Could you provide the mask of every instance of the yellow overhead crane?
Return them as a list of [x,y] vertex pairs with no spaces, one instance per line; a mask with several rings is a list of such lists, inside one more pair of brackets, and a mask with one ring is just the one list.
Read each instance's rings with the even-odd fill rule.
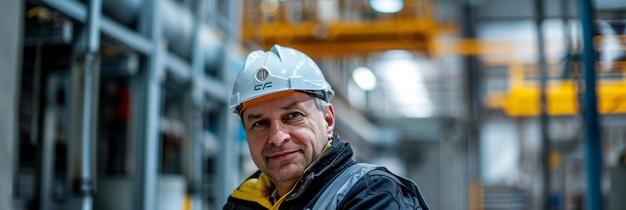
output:
[[[302,14],[303,18],[299,20],[289,20],[288,16],[292,11],[288,10],[289,6],[284,5],[278,8],[276,12],[268,14],[263,12],[262,5],[248,5],[244,7],[242,26],[242,40],[244,44],[253,43],[264,49],[268,49],[275,44],[286,45],[304,51],[311,57],[330,56],[337,57],[352,54],[363,54],[394,49],[416,50],[426,52],[431,50],[436,35],[442,33],[456,33],[456,27],[451,23],[439,23],[434,20],[431,11],[430,2],[425,0],[405,1],[405,6],[401,11],[395,14],[383,14],[372,12],[368,5],[361,5],[357,8],[363,17],[354,19],[344,20],[321,21],[315,14],[316,8],[312,7],[296,11]],[[367,18],[372,15],[377,15],[377,18]],[[342,0],[337,4],[346,4]]]

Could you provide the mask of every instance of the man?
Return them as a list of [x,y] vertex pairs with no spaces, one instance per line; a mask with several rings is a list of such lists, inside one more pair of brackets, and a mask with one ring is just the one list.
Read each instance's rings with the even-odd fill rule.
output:
[[231,108],[242,120],[252,158],[259,170],[242,183],[229,197],[223,209],[429,209],[414,181],[390,173],[386,168],[367,164],[356,164],[351,160],[352,148],[334,133],[335,115],[332,104],[329,103],[334,93],[317,65],[306,55],[294,49],[275,45],[269,52],[255,51],[249,54],[243,69],[237,77],[231,99]]

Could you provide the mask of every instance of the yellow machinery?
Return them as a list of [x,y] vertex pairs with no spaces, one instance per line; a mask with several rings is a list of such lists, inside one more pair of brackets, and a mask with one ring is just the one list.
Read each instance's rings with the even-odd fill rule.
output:
[[[288,45],[308,53],[311,57],[330,56],[336,57],[351,54],[358,54],[395,49],[417,50],[426,52],[430,51],[436,35],[443,32],[452,32],[456,30],[453,24],[443,24],[435,21],[431,12],[430,1],[405,1],[405,7],[396,14],[382,14],[374,12],[368,5],[359,1],[336,1],[337,15],[341,15],[350,12],[345,10],[354,10],[355,18],[346,17],[329,20],[324,20],[319,15],[316,9],[315,1],[298,1],[301,5],[294,6],[281,1],[282,5],[278,6],[279,1],[264,0],[260,1],[247,1],[244,12],[242,24],[242,35],[243,43],[251,43],[259,45],[264,49],[268,49],[274,44]],[[290,17],[294,12],[302,15],[298,18]],[[265,2],[273,2],[277,5],[269,5]]]
[[[493,109],[502,109],[507,116],[515,117],[536,116],[540,115],[540,99],[539,80],[529,78],[538,78],[538,69],[535,63],[523,63],[513,58],[515,51],[513,43],[468,39],[462,40],[437,41],[432,49],[434,57],[448,54],[467,55],[480,55],[499,56],[501,58],[483,62],[484,66],[501,66],[508,69],[509,77],[508,90],[488,90],[485,100],[486,107]],[[579,114],[579,103],[582,99],[582,87],[576,80],[559,78],[562,70],[558,60],[548,67],[548,77],[557,78],[548,80],[546,89],[547,107],[547,114],[555,116],[562,116]],[[598,112],[602,114],[626,114],[626,61],[614,61],[609,71],[598,71],[597,93],[598,97]],[[573,72],[578,72],[580,77],[582,71],[580,62],[572,64]],[[626,51],[626,36],[619,36],[618,38],[622,44],[621,49]],[[597,47],[605,37],[598,36],[595,39]],[[598,46],[597,51],[603,51]],[[597,66],[602,66],[599,61]]]
[[[494,109],[502,109],[506,115],[514,117],[533,116],[539,115],[540,111],[540,93],[538,80],[529,80],[529,74],[534,72],[536,78],[537,67],[533,65],[523,65],[514,61],[510,61],[504,64],[508,67],[509,73],[509,89],[505,91],[492,91],[488,93],[485,102],[487,107]],[[597,87],[598,103],[598,112],[602,114],[622,114],[626,113],[626,61],[614,61],[608,71],[597,71],[598,77]],[[579,103],[582,99],[582,85],[571,79],[556,79],[547,81],[546,96],[547,100],[546,109],[547,114],[552,115],[575,115],[580,113]],[[548,77],[558,77],[559,69],[556,64],[548,68]],[[573,67],[575,72],[582,72],[580,62],[574,63]],[[620,40],[626,40],[626,36],[621,36]],[[598,36],[596,40],[602,39],[604,37]],[[596,66],[601,66],[600,61]],[[490,64],[493,65],[503,65],[501,64]],[[626,49],[626,45],[621,48]]]

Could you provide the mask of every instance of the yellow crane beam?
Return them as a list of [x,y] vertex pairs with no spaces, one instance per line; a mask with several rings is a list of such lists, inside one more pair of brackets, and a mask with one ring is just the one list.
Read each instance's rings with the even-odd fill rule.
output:
[[[407,0],[402,10],[395,14],[383,14],[374,12],[367,3],[356,1],[338,1],[329,8],[322,8],[330,5],[322,5],[315,1],[301,1],[297,3],[284,1],[247,1],[244,8],[241,32],[244,45],[249,43],[267,50],[275,44],[279,44],[296,48],[315,58],[325,56],[339,57],[352,54],[367,54],[371,52],[399,49],[421,51],[429,53],[434,45],[436,35],[443,33],[458,34],[456,24],[437,22],[434,18],[433,11],[430,0]],[[335,10],[330,14],[350,12],[360,18],[338,17],[328,19],[317,13],[322,9]],[[301,14],[294,17],[294,13]]]
[[305,52],[312,57],[329,56],[341,56],[354,53],[359,54],[396,49],[414,50],[430,52],[437,33],[454,33],[456,29],[453,24],[437,24],[431,19],[400,18],[365,21],[335,22],[326,24],[313,21],[296,23],[280,22],[263,23],[255,28],[244,29],[243,34],[244,41],[251,41],[260,44],[265,50],[275,44],[280,44],[296,48]]

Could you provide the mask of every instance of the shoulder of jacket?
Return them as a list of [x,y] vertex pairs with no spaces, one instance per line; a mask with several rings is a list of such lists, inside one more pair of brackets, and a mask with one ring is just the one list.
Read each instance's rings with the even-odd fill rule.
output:
[[383,167],[379,167],[367,173],[371,177],[380,177],[384,179],[392,180],[393,182],[397,184],[402,191],[409,193],[416,198],[419,205],[421,209],[425,209],[425,210],[429,209],[427,204],[417,184],[413,180],[400,176],[394,174]]

